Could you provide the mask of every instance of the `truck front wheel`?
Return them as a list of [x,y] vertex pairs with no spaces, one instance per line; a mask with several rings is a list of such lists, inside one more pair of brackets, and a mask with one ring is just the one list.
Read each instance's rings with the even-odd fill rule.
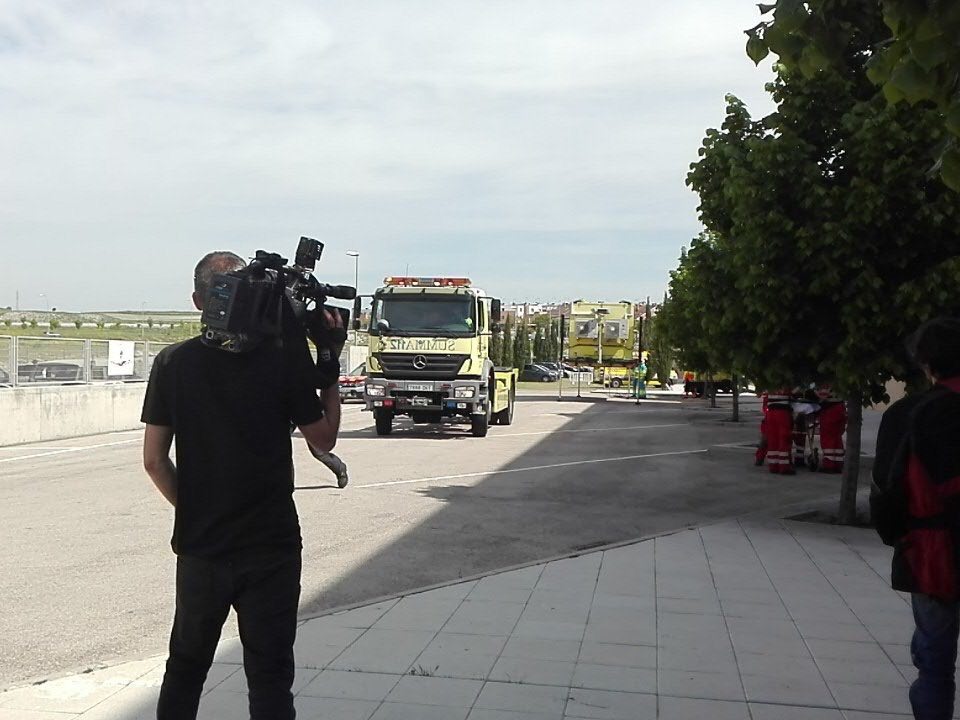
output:
[[487,435],[491,419],[492,403],[488,400],[486,404],[486,410],[483,415],[477,414],[471,415],[471,432],[474,437],[484,437]]
[[392,427],[393,415],[390,411],[382,409],[376,409],[374,412],[376,431],[377,435],[382,436],[389,435],[392,431]]

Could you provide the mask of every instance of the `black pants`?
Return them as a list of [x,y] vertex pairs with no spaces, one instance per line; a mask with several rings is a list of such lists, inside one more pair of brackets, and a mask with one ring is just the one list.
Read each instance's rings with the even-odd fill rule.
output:
[[298,548],[281,551],[250,553],[227,560],[211,560],[185,556],[178,556],[176,580],[176,613],[170,641],[170,649],[157,709],[157,720],[195,720],[204,682],[213,659],[223,624],[232,605],[236,609],[248,687],[250,720],[295,720],[291,688],[295,677],[293,649],[296,632],[302,558]]

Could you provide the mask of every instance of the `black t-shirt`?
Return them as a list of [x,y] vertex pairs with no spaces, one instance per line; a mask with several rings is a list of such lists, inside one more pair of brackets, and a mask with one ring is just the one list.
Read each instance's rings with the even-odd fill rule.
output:
[[313,383],[314,368],[305,342],[285,348],[266,343],[246,353],[235,354],[207,346],[198,337],[163,349],[155,359],[146,393],[141,421],[148,424],[172,427],[175,436],[178,485],[172,546],[175,553],[217,558],[237,552],[301,544],[299,521],[293,499],[291,424],[304,425],[322,418],[322,408]]

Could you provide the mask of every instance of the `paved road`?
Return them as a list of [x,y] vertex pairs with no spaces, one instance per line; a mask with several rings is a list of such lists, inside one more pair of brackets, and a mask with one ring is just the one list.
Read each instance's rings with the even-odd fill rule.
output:
[[[332,477],[297,442],[297,500],[304,532],[303,613],[309,613],[522,562],[554,556],[587,546],[616,541],[835,493],[836,478],[801,474],[794,478],[775,478],[751,465],[746,452],[716,447],[754,440],[756,427],[719,424],[722,413],[701,411],[702,403],[669,398],[637,406],[628,402],[563,402],[541,395],[522,396],[514,426],[493,428],[486,439],[474,439],[466,432],[407,425],[388,438],[375,437],[370,416],[354,405],[346,410],[339,451],[351,466],[351,485],[338,491]],[[1,688],[117,660],[163,652],[171,617],[174,559],[168,545],[172,514],[139,467],[140,431],[0,449],[0,598]]]

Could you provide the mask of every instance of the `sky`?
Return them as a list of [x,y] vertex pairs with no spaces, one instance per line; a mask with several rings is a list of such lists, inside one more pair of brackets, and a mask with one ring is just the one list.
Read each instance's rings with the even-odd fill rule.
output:
[[230,249],[248,257],[261,248],[292,257],[301,234],[320,239],[327,247],[316,274],[324,282],[351,284],[358,268],[360,292],[369,293],[389,274],[465,276],[505,301],[619,300],[661,296],[682,248],[699,232],[695,196],[683,182],[707,128],[722,123],[725,93],[735,93],[760,117],[772,109],[762,87],[772,74],[767,64],[756,69],[744,53],[744,29],[758,22],[756,4],[739,0],[584,0],[296,2],[268,3],[244,0],[137,2],[0,0],[0,305],[41,310],[189,309],[192,267],[207,250]]

